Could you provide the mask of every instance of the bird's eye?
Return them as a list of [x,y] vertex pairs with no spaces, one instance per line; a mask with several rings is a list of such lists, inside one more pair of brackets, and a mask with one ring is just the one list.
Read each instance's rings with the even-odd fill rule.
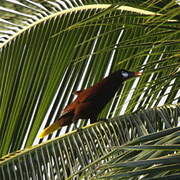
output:
[[121,75],[125,78],[127,78],[129,76],[127,72],[123,71],[122,70]]

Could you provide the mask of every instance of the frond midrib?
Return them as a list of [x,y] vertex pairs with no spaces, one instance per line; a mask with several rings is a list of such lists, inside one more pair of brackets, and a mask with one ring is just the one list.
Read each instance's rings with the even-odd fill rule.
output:
[[[0,158],[0,166],[4,164],[12,159],[17,158],[24,155],[25,154],[29,153],[35,149],[39,149],[44,146],[56,141],[60,141],[59,140],[70,136],[78,133],[78,130],[74,130],[72,131],[61,135],[61,136],[48,140],[47,141],[40,144],[35,145],[22,150],[17,151],[6,155]],[[180,103],[176,104],[170,104],[157,107],[149,108],[142,111],[156,110],[161,109],[163,107],[168,108],[175,109],[180,107]],[[85,127],[81,127],[82,131],[95,126],[96,126],[100,125],[98,124],[107,123],[103,121],[100,121],[86,126]],[[127,115],[127,114],[117,117],[110,119],[106,120],[109,121],[117,121],[118,118],[119,120],[119,117],[123,118],[131,116],[139,112],[134,112],[132,113]],[[132,145],[130,140],[129,142],[124,145]],[[175,127],[178,128],[180,127]],[[138,141],[138,138],[137,139]]]

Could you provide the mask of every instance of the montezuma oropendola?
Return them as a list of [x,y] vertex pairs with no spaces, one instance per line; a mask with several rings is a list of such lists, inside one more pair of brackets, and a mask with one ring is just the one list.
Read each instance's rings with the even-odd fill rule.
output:
[[40,135],[39,134],[39,138],[43,138],[45,136],[62,127],[78,121],[78,119],[90,119],[90,122],[93,123],[97,121],[97,118],[99,114],[105,106],[111,99],[114,96],[118,89],[122,87],[124,81],[130,78],[135,77],[141,76],[143,74],[140,72],[132,72],[125,70],[120,70],[116,71],[105,78],[101,81],[90,87],[86,89],[74,92],[74,94],[78,96],[77,97],[74,101],[67,106],[66,106],[61,115],[53,124],[44,129]]

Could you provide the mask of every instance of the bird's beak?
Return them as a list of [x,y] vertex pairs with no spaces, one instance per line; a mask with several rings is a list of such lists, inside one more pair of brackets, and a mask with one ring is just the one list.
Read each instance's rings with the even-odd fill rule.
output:
[[134,72],[134,76],[137,77],[141,76],[142,74],[142,72]]

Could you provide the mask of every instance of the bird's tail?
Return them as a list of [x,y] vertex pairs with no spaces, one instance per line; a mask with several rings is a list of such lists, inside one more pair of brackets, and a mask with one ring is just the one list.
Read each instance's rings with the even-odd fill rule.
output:
[[46,128],[40,133],[38,137],[41,138],[42,138],[48,135],[49,134],[50,134],[56,130],[59,130],[57,129],[61,128],[60,121],[55,121],[54,123]]

